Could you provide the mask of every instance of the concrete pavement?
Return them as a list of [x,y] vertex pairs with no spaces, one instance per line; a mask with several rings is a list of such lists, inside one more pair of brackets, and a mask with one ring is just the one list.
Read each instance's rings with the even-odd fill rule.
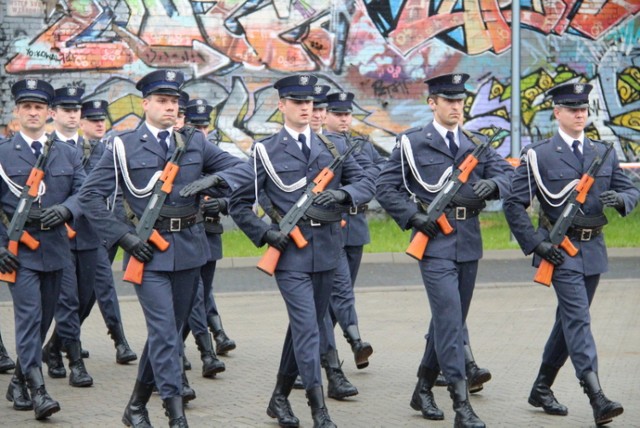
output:
[[[543,346],[552,325],[556,301],[553,291],[539,285],[506,282],[478,284],[468,322],[477,363],[491,370],[493,378],[481,393],[472,395],[472,406],[488,426],[513,427],[575,427],[594,426],[591,409],[569,363],[561,372],[554,387],[557,399],[570,408],[567,417],[549,416],[527,404],[529,389],[538,369]],[[430,315],[424,287],[416,281],[415,285],[359,288],[356,295],[362,336],[375,347],[370,366],[363,370],[356,370],[347,342],[338,337],[339,349],[346,375],[360,390],[360,395],[340,402],[328,398],[327,406],[334,421],[341,427],[447,427],[453,424],[454,415],[446,388],[436,388],[436,400],[445,413],[445,422],[435,422],[424,419],[408,405],[416,379],[415,375],[424,347],[424,335]],[[187,340],[187,355],[195,368],[187,374],[198,397],[188,405],[187,417],[191,427],[277,427],[264,412],[274,383],[287,321],[283,301],[274,285],[271,290],[260,292],[223,293],[216,297],[228,333],[238,344],[238,348],[223,359],[228,369],[214,380],[201,378],[199,357],[192,338]],[[592,307],[593,331],[598,345],[601,383],[608,397],[622,402],[626,410],[611,426],[640,426],[640,349],[640,293],[638,277],[608,280],[604,276]],[[137,365],[120,366],[115,363],[115,353],[98,309],[92,312],[83,329],[83,347],[92,353],[86,364],[95,382],[93,388],[70,388],[67,379],[45,378],[49,392],[61,403],[62,410],[47,421],[47,427],[85,427],[91,425],[118,427],[136,376]],[[135,297],[121,297],[121,305],[127,336],[135,352],[140,352],[146,336],[143,315]],[[0,421],[3,426],[41,427],[42,423],[33,420],[33,411],[15,412],[8,401],[1,400]],[[1,302],[0,323],[7,348],[14,357],[13,316],[11,302]],[[292,406],[303,427],[312,427],[310,412],[302,391],[293,391],[291,398]],[[159,397],[154,394],[149,405],[153,426],[167,426]],[[0,393],[5,393],[11,374],[0,375]],[[417,270],[417,265],[406,264],[406,270]]]

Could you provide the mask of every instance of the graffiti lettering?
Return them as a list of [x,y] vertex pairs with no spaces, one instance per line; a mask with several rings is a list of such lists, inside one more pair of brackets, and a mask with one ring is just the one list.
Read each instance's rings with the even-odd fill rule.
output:
[[63,60],[58,53],[55,53],[42,50],[34,50],[30,48],[27,48],[26,55],[31,58],[40,58],[52,61],[62,62]]
[[373,83],[372,88],[374,92],[374,96],[379,97],[392,97],[399,94],[408,95],[409,91],[405,81],[393,82],[395,83],[387,84],[382,80],[377,80]]

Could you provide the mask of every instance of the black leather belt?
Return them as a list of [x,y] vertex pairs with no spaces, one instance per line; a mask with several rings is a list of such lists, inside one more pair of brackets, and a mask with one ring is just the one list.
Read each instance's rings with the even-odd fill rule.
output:
[[34,227],[44,231],[49,230],[51,228],[46,226],[40,221],[41,215],[43,210],[36,208],[30,208],[28,216],[26,223],[27,226]]
[[454,219],[458,221],[463,221],[475,217],[479,215],[481,211],[481,209],[465,207],[463,206],[458,206],[454,207],[449,207],[445,210],[445,214],[447,218]]
[[601,234],[603,230],[603,225],[598,227],[590,228],[578,228],[572,227],[568,230],[566,235],[571,239],[573,239],[584,242],[590,241]]
[[179,232],[192,226],[203,220],[197,213],[195,214],[183,217],[162,217],[158,219],[155,223],[154,228],[160,231]]
[[364,213],[368,208],[368,205],[366,204],[362,205],[353,207],[355,206],[353,206],[349,207],[348,214],[351,215],[356,215],[360,213]]

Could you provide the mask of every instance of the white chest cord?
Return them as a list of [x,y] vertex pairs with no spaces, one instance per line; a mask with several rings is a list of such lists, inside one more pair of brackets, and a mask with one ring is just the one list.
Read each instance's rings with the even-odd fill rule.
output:
[[[552,207],[558,207],[563,205],[570,196],[570,192],[574,189],[579,182],[579,179],[575,179],[570,182],[562,189],[557,193],[551,193],[544,184],[540,175],[537,158],[537,153],[531,149],[526,152],[528,182],[529,184],[529,189],[530,203],[533,204],[533,196],[531,184],[531,172],[533,174],[535,181],[545,201]],[[557,203],[552,203],[550,199],[557,200]]]
[[115,204],[118,186],[118,181],[117,166],[119,165],[122,172],[123,180],[128,190],[135,197],[141,199],[150,196],[155,185],[162,173],[162,170],[156,171],[149,181],[146,187],[139,189],[135,187],[130,178],[126,161],[126,152],[123,141],[119,137],[115,137],[113,145],[113,154],[115,174],[115,189],[113,196],[113,203],[111,207],[112,212],[115,208]]
[[411,196],[412,200],[417,203],[418,202],[417,197],[414,192],[411,191],[406,180],[404,161],[405,156],[410,169],[414,178],[418,183],[422,187],[429,193],[438,193],[446,184],[453,171],[453,165],[450,166],[445,170],[436,184],[429,184],[422,180],[415,162],[411,145],[407,135],[402,135],[400,144],[401,168],[404,186],[405,188]]

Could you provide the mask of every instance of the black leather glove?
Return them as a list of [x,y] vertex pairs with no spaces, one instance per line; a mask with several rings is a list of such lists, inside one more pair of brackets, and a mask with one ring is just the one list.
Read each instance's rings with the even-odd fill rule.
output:
[[227,184],[222,178],[217,175],[213,174],[208,176],[203,177],[191,183],[186,185],[179,193],[181,197],[187,197],[195,195],[203,191],[212,187],[223,188],[228,188]]
[[599,197],[600,202],[605,206],[612,207],[618,209],[622,209],[625,205],[623,197],[617,192],[613,190],[607,190],[609,191],[602,192]]
[[350,198],[349,194],[343,190],[326,190],[320,193],[315,196],[313,202],[318,205],[327,206],[335,204],[342,204],[348,201]]
[[0,247],[0,272],[4,274],[8,274],[13,272],[17,270],[20,264],[18,258],[4,247]]
[[132,233],[127,233],[117,242],[123,250],[127,252],[133,257],[143,263],[147,263],[151,261],[153,257],[153,249],[150,244],[141,240],[138,236]]
[[43,225],[47,227],[54,227],[59,225],[71,219],[71,213],[68,208],[62,205],[58,204],[50,207],[43,210],[41,214],[40,220]]
[[289,241],[289,236],[277,230],[271,229],[264,233],[263,240],[264,242],[280,251],[280,252],[284,252],[286,248]]
[[419,212],[413,215],[410,220],[410,224],[419,231],[425,234],[430,238],[435,238],[439,231],[440,230],[438,225],[435,221],[431,221],[427,215]]
[[203,200],[202,204],[204,212],[208,215],[214,216],[227,211],[227,201],[223,198],[207,198]]
[[498,187],[495,181],[488,179],[482,179],[473,184],[473,190],[476,195],[481,199],[485,199],[489,198],[494,195]]
[[543,241],[538,244],[534,250],[535,254],[536,254],[543,258],[555,266],[561,265],[564,261],[564,256],[562,252],[556,247],[551,243],[547,241]]

